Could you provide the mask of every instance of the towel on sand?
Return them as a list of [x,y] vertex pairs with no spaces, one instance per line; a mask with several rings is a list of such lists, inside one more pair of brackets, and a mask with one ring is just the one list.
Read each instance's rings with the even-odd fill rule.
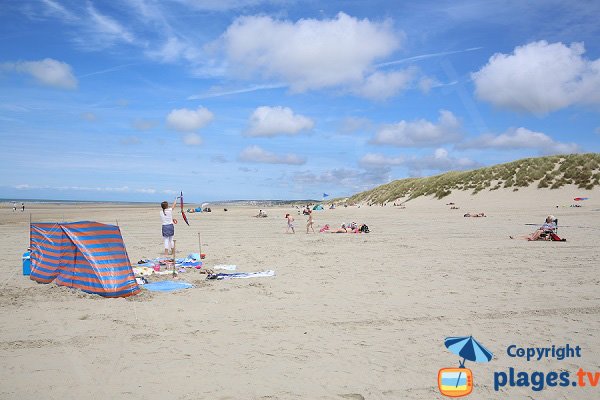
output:
[[194,286],[188,282],[180,281],[160,281],[146,284],[142,287],[151,291],[159,291],[164,292],[173,291],[191,288]]
[[223,273],[211,274],[207,275],[207,280],[220,280],[237,279],[241,279],[259,277],[267,277],[275,275],[275,271],[271,270],[266,270],[268,271],[255,272],[243,273],[245,272],[235,273]]

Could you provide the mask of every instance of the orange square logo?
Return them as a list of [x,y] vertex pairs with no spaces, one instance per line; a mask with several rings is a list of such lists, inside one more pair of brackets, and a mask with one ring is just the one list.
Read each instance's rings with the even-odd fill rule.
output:
[[465,396],[471,393],[473,388],[473,381],[472,370],[465,368],[444,368],[439,370],[438,375],[438,387],[442,395],[450,397],[460,397]]

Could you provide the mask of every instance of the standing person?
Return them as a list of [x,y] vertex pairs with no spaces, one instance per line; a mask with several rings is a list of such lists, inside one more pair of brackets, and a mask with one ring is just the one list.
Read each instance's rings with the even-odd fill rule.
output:
[[307,235],[309,232],[309,228],[312,229],[312,232],[315,233],[313,225],[313,219],[312,212],[309,208],[308,210],[308,218],[306,227],[306,231]]
[[160,214],[162,225],[162,234],[164,241],[165,252],[165,256],[168,256],[173,251],[174,247],[173,236],[174,238],[174,222],[172,212],[176,205],[178,197],[177,196],[172,206],[169,209],[169,205],[167,201],[162,201],[161,206],[162,210]]
[[13,212],[16,212],[17,208],[17,203],[15,202],[13,202]]
[[292,232],[294,234],[295,234],[294,225],[293,226],[294,219],[290,214],[286,214],[285,218],[287,219],[287,226],[286,233],[289,233],[290,228]]
[[23,213],[25,209],[25,205],[24,202],[21,203],[22,211]]

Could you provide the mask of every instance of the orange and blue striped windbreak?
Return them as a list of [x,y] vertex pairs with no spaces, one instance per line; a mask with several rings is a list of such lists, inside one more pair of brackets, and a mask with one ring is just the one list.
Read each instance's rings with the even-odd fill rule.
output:
[[140,289],[136,282],[128,255],[118,226],[86,221],[67,223],[34,223],[30,224],[31,240],[31,279],[40,283],[49,283],[54,281],[59,285],[80,289],[86,292],[108,297],[124,297],[138,294]]

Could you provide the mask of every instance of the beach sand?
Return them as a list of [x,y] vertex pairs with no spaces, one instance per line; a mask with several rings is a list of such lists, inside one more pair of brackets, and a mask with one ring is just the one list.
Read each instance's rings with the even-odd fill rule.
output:
[[[438,369],[458,366],[460,358],[444,348],[444,337],[472,335],[495,354],[490,363],[466,362],[474,376],[474,399],[590,399],[598,396],[600,388],[549,388],[537,393],[526,387],[506,387],[497,393],[492,386],[494,371],[508,371],[508,367],[526,371],[600,371],[600,276],[598,272],[600,223],[600,192],[568,188],[559,190],[486,191],[476,196],[461,191],[441,200],[421,198],[408,202],[406,208],[361,206],[314,212],[315,226],[347,222],[368,223],[371,234],[305,234],[305,218],[293,208],[266,208],[269,218],[253,218],[258,208],[212,206],[213,213],[189,214],[190,228],[180,222],[176,227],[178,255],[197,252],[200,231],[207,265],[236,264],[239,271],[276,270],[276,277],[209,282],[196,270],[179,276],[197,287],[176,293],[144,293],[128,299],[107,299],[52,285],[40,285],[21,275],[21,256],[28,246],[29,211],[34,221],[91,220],[120,225],[131,262],[161,254],[159,206],[72,204],[27,204],[26,213],[13,213],[9,203],[0,209],[0,317],[0,399],[421,399],[442,398],[437,389]],[[560,346],[567,343],[581,347],[581,358],[532,362],[506,356],[507,346]],[[508,238],[530,233],[549,213],[559,217],[559,232],[568,242],[530,242]],[[285,234],[285,212],[294,212],[297,234]],[[575,196],[590,196],[582,208],[568,208]],[[462,218],[465,212],[486,212],[487,218]],[[455,202],[460,210],[450,210],[449,202]]]

